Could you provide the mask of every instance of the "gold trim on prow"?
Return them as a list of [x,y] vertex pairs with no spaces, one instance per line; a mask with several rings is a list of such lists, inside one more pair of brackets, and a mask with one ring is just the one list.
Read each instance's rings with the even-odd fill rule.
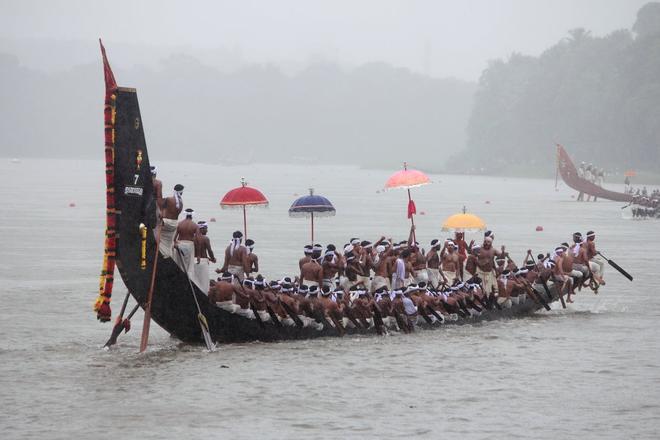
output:
[[117,91],[133,93],[136,93],[136,88],[118,87],[117,86]]

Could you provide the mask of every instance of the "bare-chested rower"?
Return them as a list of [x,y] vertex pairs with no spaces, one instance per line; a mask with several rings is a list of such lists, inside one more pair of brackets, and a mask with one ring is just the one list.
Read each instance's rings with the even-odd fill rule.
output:
[[389,253],[386,249],[385,245],[381,244],[376,246],[375,250],[375,254],[372,260],[372,268],[374,271],[374,277],[371,283],[371,291],[372,293],[385,286],[389,291],[390,285],[389,280],[388,265]]
[[301,268],[299,283],[300,286],[305,285],[309,287],[314,286],[323,286],[323,269],[321,265],[318,261],[321,255],[321,250],[315,247],[310,260],[303,264]]
[[433,289],[437,289],[440,283],[440,259],[439,254],[441,247],[438,239],[433,239],[430,244],[431,248],[425,257],[427,266],[427,270],[429,279],[429,284]]
[[194,240],[195,264],[194,269],[196,279],[199,281],[200,287],[209,286],[209,262],[215,263],[216,262],[207,233],[208,229],[208,224],[204,221],[197,222],[198,228],[198,232],[195,236]]
[[306,263],[310,261],[312,258],[311,256],[313,252],[313,248],[312,245],[305,245],[304,248],[304,255],[299,261],[299,269],[302,270],[302,266]]
[[243,235],[240,231],[235,231],[232,235],[232,239],[230,245],[225,250],[223,266],[216,271],[221,272],[228,272],[234,275],[235,281],[242,283],[245,277],[247,249],[241,244]]
[[500,252],[493,248],[492,245],[493,240],[490,236],[486,236],[477,256],[477,275],[482,281],[484,292],[487,295],[494,294],[496,297],[498,293],[498,288],[496,278],[494,271],[495,266],[494,259],[495,257],[500,255]]
[[246,267],[245,271],[247,276],[253,273],[259,273],[259,267],[258,256],[254,252],[255,241],[251,239],[247,239],[245,242],[246,250],[247,255],[246,256],[247,261],[246,262]]
[[172,252],[174,241],[174,236],[176,232],[178,224],[178,217],[183,209],[183,203],[182,196],[184,187],[180,184],[174,185],[174,191],[173,195],[164,199],[161,210],[162,222],[160,233],[159,251],[164,257],[168,258],[172,256]]
[[152,179],[154,197],[159,213],[162,208],[164,201],[162,193],[162,182],[157,177],[157,166],[151,166],[150,168]]
[[457,247],[453,240],[446,240],[440,253],[442,276],[450,286],[456,281],[460,281],[460,259],[457,251]]
[[[184,219],[178,223],[174,241],[173,259],[180,267],[187,272],[192,281],[199,285],[199,280],[195,276],[195,239],[198,233],[198,225],[193,220],[194,211],[189,208],[184,211],[186,215]],[[200,285],[203,291],[208,291],[208,286]],[[208,275],[205,280],[208,284]]]
[[335,278],[339,270],[339,265],[337,261],[338,257],[332,249],[328,249],[325,253],[321,264],[322,268],[323,277],[322,281],[322,285],[334,288]]
[[210,289],[208,295],[210,303],[216,305],[223,307],[231,307],[235,300],[237,286],[232,283],[233,275],[228,272],[224,272],[215,284]]
[[587,255],[589,259],[589,265],[593,274],[595,280],[600,284],[605,286],[605,282],[603,276],[605,266],[605,262],[599,255],[596,249],[595,241],[596,235],[594,231],[588,231],[586,235],[586,245]]

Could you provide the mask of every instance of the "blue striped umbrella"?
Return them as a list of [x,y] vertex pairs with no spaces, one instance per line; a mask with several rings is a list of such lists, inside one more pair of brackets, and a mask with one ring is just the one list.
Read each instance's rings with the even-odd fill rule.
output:
[[289,217],[306,217],[311,218],[311,242],[314,243],[314,217],[324,217],[333,216],[336,214],[336,210],[330,201],[326,198],[322,196],[314,194],[314,190],[310,187],[310,194],[301,197],[295,200],[289,209]]

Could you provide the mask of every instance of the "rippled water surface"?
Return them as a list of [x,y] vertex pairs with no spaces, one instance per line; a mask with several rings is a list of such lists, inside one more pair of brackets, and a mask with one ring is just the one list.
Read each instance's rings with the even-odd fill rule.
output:
[[[567,310],[555,309],[528,318],[384,337],[354,337],[266,344],[258,343],[225,346],[211,354],[198,346],[182,344],[154,325],[147,354],[137,355],[142,315],[135,315],[132,328],[110,352],[101,349],[112,327],[97,322],[91,308],[97,292],[103,245],[104,210],[103,165],[100,161],[52,161],[26,160],[18,164],[0,160],[0,194],[4,208],[0,213],[0,427],[3,438],[451,438],[471,439],[502,438],[658,439],[660,432],[660,303],[657,278],[660,255],[660,222],[622,220],[619,203],[577,204],[571,191],[550,181],[434,175],[432,185],[412,190],[418,209],[418,238],[423,244],[445,236],[439,231],[443,219],[464,207],[481,216],[496,233],[496,245],[505,244],[518,261],[528,248],[543,252],[570,238],[573,231],[597,230],[600,249],[635,276],[634,284],[607,267],[607,285],[598,296],[584,292]],[[270,198],[270,209],[249,211],[249,235],[256,240],[263,272],[271,277],[294,273],[298,256],[309,235],[309,223],[286,216],[289,204],[311,186],[334,202],[338,216],[317,221],[317,242],[342,244],[351,236],[374,240],[383,234],[404,240],[407,234],[405,191],[377,192],[390,173],[347,167],[263,165],[236,167],[182,163],[159,163],[159,171],[167,189],[180,182],[186,186],[184,199],[203,219],[216,218],[208,234],[219,253],[234,230],[241,227],[241,212],[219,210],[218,201],[243,175]],[[126,289],[119,281],[114,292],[113,311],[117,312]]]

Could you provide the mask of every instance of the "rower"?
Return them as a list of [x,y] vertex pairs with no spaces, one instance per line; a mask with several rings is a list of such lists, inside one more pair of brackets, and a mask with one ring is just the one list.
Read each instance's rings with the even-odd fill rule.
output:
[[407,283],[407,269],[406,267],[411,254],[410,249],[404,249],[396,260],[395,267],[392,277],[392,286],[396,289],[405,287]]
[[208,224],[204,221],[198,221],[197,224],[199,233],[194,237],[195,261],[195,276],[199,281],[202,286],[209,286],[209,261],[215,264],[216,260],[211,247],[210,241],[207,235],[208,229]]
[[553,264],[552,270],[552,274],[554,279],[560,286],[560,296],[563,291],[568,292],[568,302],[574,302],[569,298],[573,291],[573,280],[571,277],[567,276],[563,269],[564,249],[561,245],[555,248],[554,255],[551,261]]
[[458,253],[456,251],[457,247],[452,239],[446,239],[440,254],[442,271],[442,275],[448,285],[452,285],[455,281],[460,280],[460,276],[459,267],[460,261]]
[[389,289],[390,287],[388,272],[388,261],[389,255],[384,244],[376,245],[375,254],[372,261],[372,265],[374,272],[374,277],[371,283],[371,291],[374,292],[379,289],[384,288]]
[[428,278],[428,283],[433,289],[437,289],[440,283],[440,261],[439,254],[441,247],[438,239],[433,239],[430,244],[431,248],[425,257],[427,266]]
[[204,292],[208,292],[208,275],[206,278],[207,285],[199,286],[199,281],[195,276],[195,261],[194,257],[195,253],[195,247],[194,243],[198,230],[198,225],[193,220],[194,211],[190,208],[185,209],[185,219],[178,223],[174,239],[174,247],[176,251],[173,256],[173,259],[181,269],[188,273],[189,278],[197,284]]
[[323,275],[322,284],[323,286],[327,286],[330,288],[334,287],[335,283],[335,277],[339,270],[339,266],[336,261],[336,257],[333,245],[328,245],[328,247],[325,251],[321,266]]
[[467,258],[468,254],[468,246],[465,240],[464,236],[464,232],[457,231],[453,240],[457,248],[456,250],[458,254],[459,258],[459,275],[460,279],[465,279],[463,271],[464,264]]
[[317,287],[323,285],[323,269],[318,260],[321,256],[322,247],[319,245],[315,245],[312,249],[313,251],[310,260],[303,264],[301,268],[299,283],[300,286],[305,285],[308,287],[316,286]]
[[248,276],[252,273],[258,273],[259,269],[258,256],[253,252],[255,244],[254,240],[250,239],[245,240],[246,252],[246,275]]
[[418,284],[422,282],[426,284],[429,280],[427,268],[426,259],[422,252],[421,248],[419,247],[419,243],[415,241],[413,244],[412,251],[411,259],[412,271],[411,273],[412,277],[412,282]]
[[180,184],[175,184],[173,195],[164,199],[162,205],[161,213],[162,217],[162,224],[160,234],[159,252],[166,258],[170,258],[172,255],[173,241],[178,225],[178,215],[182,212],[183,208],[182,193],[183,195],[184,186]]
[[232,235],[232,240],[225,250],[223,266],[216,271],[221,272],[229,272],[235,276],[235,282],[240,283],[245,279],[247,249],[241,244],[243,235],[241,231],[235,231]]
[[514,283],[509,280],[511,273],[509,269],[504,269],[500,275],[497,280],[498,284],[499,292],[497,299],[497,303],[503,308],[512,308],[512,302],[510,298]]
[[470,274],[471,278],[475,276],[477,271],[477,259],[478,253],[480,249],[480,245],[475,244],[471,247],[470,252],[466,260],[465,265],[465,271]]
[[596,248],[595,241],[596,235],[594,231],[588,231],[586,235],[587,241],[586,245],[587,255],[591,269],[597,282],[602,285],[605,285],[605,280],[604,282],[603,275],[605,266],[605,262],[598,254]]
[[499,252],[492,247],[493,240],[491,235],[486,236],[482,245],[477,255],[477,276],[482,280],[486,295],[494,294],[497,297],[498,289],[498,285],[494,271],[494,260],[495,256],[499,256]]
[[208,295],[210,303],[228,311],[233,312],[238,308],[235,303],[237,286],[233,282],[234,276],[228,272],[223,272],[216,283],[211,286]]
[[311,260],[311,256],[313,251],[313,249],[312,245],[305,245],[303,251],[304,249],[304,255],[299,261],[299,269],[302,270],[302,266],[306,263]]
[[150,170],[152,179],[153,188],[153,192],[157,207],[158,215],[160,215],[160,211],[162,208],[164,201],[162,194],[162,181],[157,178],[157,166],[150,166]]
[[417,318],[418,309],[414,303],[411,297],[412,293],[418,291],[417,285],[411,283],[405,290],[402,298],[402,302],[405,314],[407,324],[410,331],[414,331],[415,326]]

